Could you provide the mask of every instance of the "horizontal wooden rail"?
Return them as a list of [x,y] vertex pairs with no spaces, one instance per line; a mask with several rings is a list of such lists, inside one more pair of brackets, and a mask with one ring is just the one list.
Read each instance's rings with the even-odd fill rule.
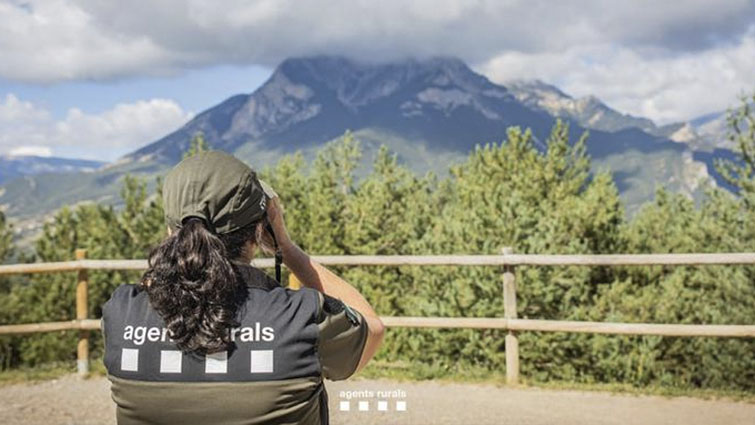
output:
[[487,318],[395,317],[382,317],[384,324],[389,327],[434,328],[500,329],[505,330],[578,333],[594,333],[620,335],[694,336],[709,337],[755,337],[755,326],[747,325],[709,325],[687,324],[658,324],[603,322],[537,320],[523,319]]
[[[435,265],[446,266],[454,265],[481,266],[529,265],[534,266],[617,266],[626,265],[633,266],[666,265],[722,265],[755,264],[755,253],[713,253],[709,254],[632,254],[610,255],[564,255],[518,254],[484,255],[394,255],[376,256],[366,255],[344,256],[313,256],[314,259],[326,265],[372,265],[399,266],[406,265],[429,266]],[[273,266],[271,261],[265,266]]]
[[[343,256],[312,256],[315,260],[325,265],[380,266],[495,266],[513,265],[534,266],[632,266],[697,265],[738,265],[755,264],[755,253],[713,253],[709,254],[632,254],[610,255],[549,255],[531,254],[487,255],[398,255],[373,256],[367,255]],[[7,274],[46,273],[85,270],[144,270],[147,266],[147,260],[79,260],[77,261],[0,265],[0,275]],[[258,267],[266,268],[275,265],[270,258],[254,259],[252,264]]]
[[51,273],[73,271],[79,271],[83,266],[81,261],[68,261],[66,262],[32,263],[20,264],[0,265],[0,275],[9,274],[21,274],[44,273]]
[[86,319],[84,320],[76,320],[53,322],[22,324],[4,325],[0,326],[0,335],[5,334],[22,334],[59,331],[68,330],[96,330],[100,329],[100,319]]
[[711,253],[707,254],[630,254],[608,255],[533,255],[521,254],[503,255],[503,264],[510,265],[553,266],[653,266],[680,265],[738,265],[755,264],[755,253]]
[[[745,325],[650,324],[640,323],[591,322],[579,321],[560,321],[494,318],[408,317],[385,316],[381,318],[384,324],[389,327],[452,329],[495,329],[521,331],[557,332],[576,333],[593,333],[619,335],[646,335],[692,337],[755,337],[755,326]],[[22,334],[69,330],[100,330],[100,319],[87,319],[55,322],[7,325],[0,326],[0,334]]]
[[552,332],[589,333],[594,333],[618,335],[641,335],[705,337],[755,337],[755,326],[749,325],[708,325],[686,324],[656,324],[634,323],[564,321],[535,320],[524,319],[509,320],[509,329],[514,330]]

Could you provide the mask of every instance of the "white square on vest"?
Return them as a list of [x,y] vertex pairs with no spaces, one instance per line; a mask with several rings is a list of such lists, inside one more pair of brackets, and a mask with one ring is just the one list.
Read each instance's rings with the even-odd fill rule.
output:
[[161,350],[160,367],[160,373],[181,373],[182,355],[181,351],[173,350]]
[[205,373],[211,374],[212,373],[227,373],[227,351],[223,351],[206,355],[205,366]]
[[273,373],[273,350],[251,350],[251,373]]
[[138,365],[139,349],[133,349],[123,348],[121,355],[121,371],[138,371]]

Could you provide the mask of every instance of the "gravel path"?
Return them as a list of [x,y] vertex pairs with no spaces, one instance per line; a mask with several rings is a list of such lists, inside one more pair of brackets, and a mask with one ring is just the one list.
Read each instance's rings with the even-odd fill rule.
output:
[[[683,397],[669,398],[650,396],[612,395],[607,393],[533,389],[510,389],[489,385],[424,382],[414,383],[383,380],[355,380],[328,384],[333,425],[348,424],[509,424],[525,425],[658,424],[728,424],[755,424],[755,405],[741,402],[704,400]],[[0,387],[0,424],[8,425],[23,424],[114,424],[114,406],[110,398],[109,383],[105,378],[81,380],[72,375],[63,378],[34,384],[20,384]],[[348,402],[349,411],[340,411],[343,402]],[[377,411],[378,407],[384,407],[386,411]]]

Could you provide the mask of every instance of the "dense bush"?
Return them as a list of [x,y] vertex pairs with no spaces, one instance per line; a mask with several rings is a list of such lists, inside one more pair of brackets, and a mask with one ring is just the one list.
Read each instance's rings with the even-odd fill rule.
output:
[[[45,224],[41,235],[35,244],[36,260],[42,262],[73,260],[76,248],[86,249],[88,258],[103,259],[125,259],[145,257],[147,250],[159,240],[164,231],[161,200],[158,193],[149,199],[145,184],[132,178],[125,178],[122,194],[126,206],[118,212],[112,208],[90,203],[72,208],[63,208],[56,214],[53,221]],[[24,323],[69,320],[75,317],[75,273],[34,274],[16,282],[6,293],[0,293],[0,318],[3,323]],[[76,331],[57,333],[48,333],[0,338],[0,363],[6,367],[22,364],[31,366],[47,362],[75,358]],[[109,297],[113,289],[122,283],[138,281],[139,274],[134,272],[90,271],[89,294],[90,317],[101,317],[100,307]],[[93,333],[93,356],[101,355],[101,345],[98,333]]]
[[[477,147],[463,163],[453,167],[448,178],[414,175],[384,148],[380,150],[369,174],[357,181],[354,174],[361,157],[359,145],[349,134],[322,149],[309,168],[302,155],[291,155],[261,172],[281,196],[292,236],[308,253],[321,254],[496,254],[506,245],[521,253],[551,253],[574,254],[720,252],[755,251],[753,168],[751,112],[745,107],[731,114],[732,138],[739,144],[743,162],[719,165],[741,192],[736,196],[713,187],[699,207],[686,198],[659,190],[655,201],[644,206],[629,222],[610,174],[591,175],[583,140],[569,141],[565,124],[556,124],[543,154],[536,149],[530,132],[511,127],[504,142]],[[717,266],[713,267],[518,267],[518,315],[523,318],[664,323],[755,324],[755,267]],[[522,333],[520,339],[522,372],[528,379],[626,383],[755,390],[755,342],[746,339],[631,337],[550,333]],[[502,317],[501,270],[494,267],[355,267],[338,269],[366,295],[383,315]],[[129,177],[124,186],[125,208],[118,210],[93,204],[60,210],[36,243],[37,261],[71,260],[75,248],[87,248],[89,258],[143,258],[164,232],[160,195],[148,196],[145,184]],[[451,372],[471,367],[499,371],[504,369],[503,332],[472,330],[391,330],[379,358],[411,364],[432,364],[435,370]],[[23,282],[0,287],[0,320],[7,323],[62,320],[74,317],[73,275],[37,275]],[[50,334],[0,339],[0,363],[4,367],[75,358],[75,335]],[[139,279],[134,273],[92,272],[90,295],[93,316],[99,316],[99,306],[118,283]],[[0,255],[8,244],[0,223]]]

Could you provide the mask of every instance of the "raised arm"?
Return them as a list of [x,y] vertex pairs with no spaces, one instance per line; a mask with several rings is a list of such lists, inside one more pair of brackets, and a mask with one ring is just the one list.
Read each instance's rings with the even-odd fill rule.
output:
[[374,355],[381,344],[384,334],[384,326],[378,315],[364,297],[350,284],[325,267],[314,260],[291,240],[286,229],[281,206],[277,197],[268,204],[268,215],[282,251],[284,263],[303,285],[317,290],[325,294],[338,299],[359,312],[367,323],[368,331],[367,339],[356,371],[362,369]]

